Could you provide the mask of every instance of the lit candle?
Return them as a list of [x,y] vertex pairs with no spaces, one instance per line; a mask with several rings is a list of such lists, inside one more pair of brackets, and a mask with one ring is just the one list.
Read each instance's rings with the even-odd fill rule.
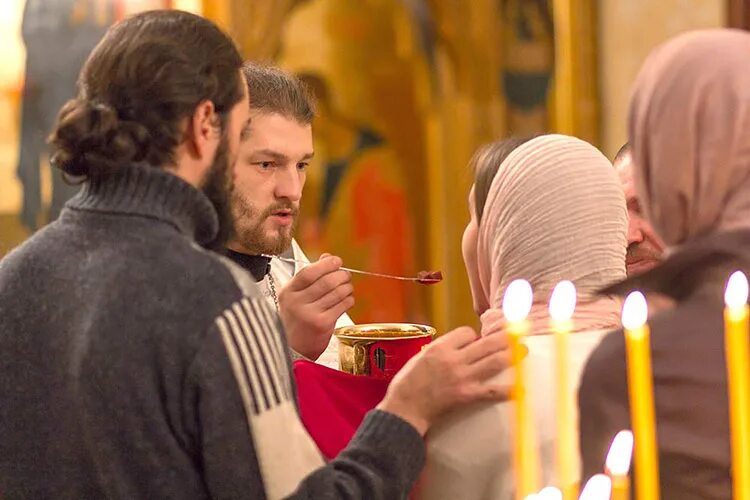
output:
[[598,474],[591,477],[584,487],[578,500],[609,500],[611,492],[611,481],[609,477],[603,474]]
[[635,444],[636,498],[643,500],[659,500],[659,477],[656,438],[650,344],[650,332],[646,323],[648,312],[645,298],[641,292],[633,292],[627,297],[623,308],[622,321],[625,331],[625,338],[627,357],[627,371],[631,418]]
[[533,299],[531,287],[526,280],[515,280],[508,285],[503,298],[502,309],[507,322],[506,330],[508,334],[511,351],[512,364],[515,374],[515,379],[513,385],[513,400],[515,412],[514,453],[514,463],[516,494],[516,498],[523,499],[537,491],[539,482],[538,453],[534,430],[534,415],[530,408],[526,388],[523,361],[525,354],[522,339],[528,332],[529,327],[527,318]]
[[727,364],[731,441],[733,488],[733,499],[738,500],[750,500],[750,392],[750,371],[748,333],[748,282],[746,276],[738,270],[730,276],[726,289],[724,317],[725,325],[725,347]]
[[617,433],[612,443],[606,458],[605,465],[606,471],[612,482],[612,493],[611,500],[630,500],[630,482],[629,477],[633,448],[633,433],[628,430],[624,430]]
[[563,500],[563,494],[558,488],[554,487],[544,487],[535,497],[536,500]]
[[574,414],[575,407],[574,392],[570,384],[569,365],[569,345],[568,336],[573,327],[571,319],[576,305],[576,289],[571,281],[561,281],[554,289],[550,299],[549,310],[551,321],[551,329],[554,333],[555,347],[556,399],[556,424],[557,428],[556,467],[559,485],[565,500],[575,500],[577,496],[578,472],[575,465],[578,460]]

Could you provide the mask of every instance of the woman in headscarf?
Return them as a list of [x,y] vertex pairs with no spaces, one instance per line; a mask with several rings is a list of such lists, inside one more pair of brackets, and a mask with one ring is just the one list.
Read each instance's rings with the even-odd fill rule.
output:
[[[463,237],[463,252],[477,314],[481,316],[482,334],[502,334],[504,321],[501,304],[505,289],[514,279],[523,278],[529,281],[534,291],[534,301],[530,315],[532,336],[525,340],[529,351],[525,361],[539,450],[530,450],[541,458],[541,485],[554,484],[555,416],[554,344],[548,325],[548,300],[555,285],[562,280],[570,280],[576,285],[578,293],[573,332],[570,337],[570,397],[574,398],[579,374],[588,355],[607,331],[618,325],[620,304],[616,299],[595,295],[597,290],[625,277],[627,214],[623,193],[613,166],[596,148],[576,138],[559,135],[545,135],[526,141],[499,142],[485,147],[474,156],[475,183],[469,197],[471,220]],[[420,487],[421,499],[513,499],[515,490],[511,455],[513,440],[512,402],[496,405],[482,405],[454,414],[427,436],[428,461]],[[504,377],[510,382],[513,373],[505,373]]]
[[[737,269],[750,270],[750,33],[726,29],[693,32],[676,37],[651,52],[635,81],[629,112],[629,138],[633,149],[634,173],[638,195],[654,228],[668,246],[668,258],[647,274],[611,289],[624,293],[637,287],[645,292],[666,294],[676,301],[674,308],[656,315],[650,320],[657,435],[662,499],[730,499],[731,487],[726,370],[723,342],[723,290],[728,276]],[[604,456],[615,432],[630,427],[623,332],[616,332],[605,338],[591,357],[583,376],[579,398],[581,443],[585,477],[601,471]]]

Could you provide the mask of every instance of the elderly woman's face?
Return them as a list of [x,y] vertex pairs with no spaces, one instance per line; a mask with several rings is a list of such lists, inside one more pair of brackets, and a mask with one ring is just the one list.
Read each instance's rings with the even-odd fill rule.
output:
[[481,286],[477,264],[478,222],[475,215],[474,188],[473,186],[469,194],[469,209],[471,218],[465,229],[462,240],[462,252],[471,288],[474,308],[475,312],[480,316],[486,310],[486,306],[482,305],[486,302]]

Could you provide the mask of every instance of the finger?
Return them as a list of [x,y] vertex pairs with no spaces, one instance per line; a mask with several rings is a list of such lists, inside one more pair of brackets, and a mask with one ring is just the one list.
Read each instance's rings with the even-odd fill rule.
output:
[[431,348],[435,348],[441,346],[445,346],[451,349],[460,349],[468,345],[477,340],[477,334],[471,327],[463,326],[442,335],[430,343]]
[[289,281],[288,286],[293,290],[301,290],[306,289],[326,275],[336,271],[341,267],[342,263],[341,258],[330,256],[310,264],[306,266],[301,270]]
[[469,364],[476,362],[490,355],[496,354],[502,350],[508,348],[509,344],[507,336],[502,334],[495,334],[483,337],[467,345],[460,350],[463,360]]
[[353,296],[349,296],[335,305],[325,313],[330,315],[337,319],[346,312],[354,306],[355,300]]
[[482,382],[500,373],[511,366],[512,359],[512,355],[509,349],[505,349],[497,353],[490,355],[472,364],[467,371],[467,376],[472,379]]
[[326,332],[330,335],[335,326],[338,319],[348,310],[353,306],[355,302],[353,297],[350,296],[339,302],[329,309],[325,311],[320,311],[315,314],[314,327],[317,332]]
[[481,327],[481,331],[480,332],[481,336],[486,336],[496,334],[501,332],[505,329],[501,323],[495,323],[487,324],[483,323]]
[[353,295],[354,289],[350,282],[341,284],[333,289],[315,302],[315,306],[320,310],[325,311],[332,308]]
[[332,256],[332,254],[328,253],[322,253],[319,258],[318,260],[321,260],[328,257]]
[[314,283],[308,286],[308,288],[300,291],[304,296],[299,299],[307,303],[314,303],[320,300],[338,288],[351,283],[351,275],[345,271],[338,270],[327,274],[323,276]]
[[473,401],[489,401],[498,402],[507,401],[512,398],[512,386],[507,384],[491,383],[487,383],[485,384],[479,384],[474,394]]

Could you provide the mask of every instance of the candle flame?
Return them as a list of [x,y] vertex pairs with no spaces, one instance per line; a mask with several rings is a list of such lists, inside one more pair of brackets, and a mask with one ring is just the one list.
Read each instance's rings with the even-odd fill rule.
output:
[[563,500],[563,494],[558,488],[554,487],[545,487],[535,496],[536,500]]
[[594,500],[609,499],[611,492],[611,479],[607,476],[603,474],[596,474],[590,478],[584,487],[578,500]]
[[530,285],[526,280],[518,279],[511,282],[506,289],[503,299],[502,306],[503,313],[509,322],[518,322],[524,320],[530,312],[533,299],[533,293]]
[[646,323],[648,314],[648,309],[645,297],[641,292],[636,291],[629,294],[626,299],[623,307],[622,316],[622,321],[623,325],[626,329],[631,330],[641,327]]
[[736,271],[729,278],[726,288],[724,298],[726,306],[733,309],[741,308],[747,303],[748,295],[748,279],[742,271]]
[[570,320],[575,309],[576,303],[576,290],[574,284],[569,281],[565,280],[558,283],[555,287],[550,298],[549,309],[550,316],[553,320],[562,322]]
[[633,449],[634,438],[632,432],[628,430],[621,430],[614,438],[606,458],[606,468],[609,473],[614,476],[624,476],[628,475],[630,468]]

